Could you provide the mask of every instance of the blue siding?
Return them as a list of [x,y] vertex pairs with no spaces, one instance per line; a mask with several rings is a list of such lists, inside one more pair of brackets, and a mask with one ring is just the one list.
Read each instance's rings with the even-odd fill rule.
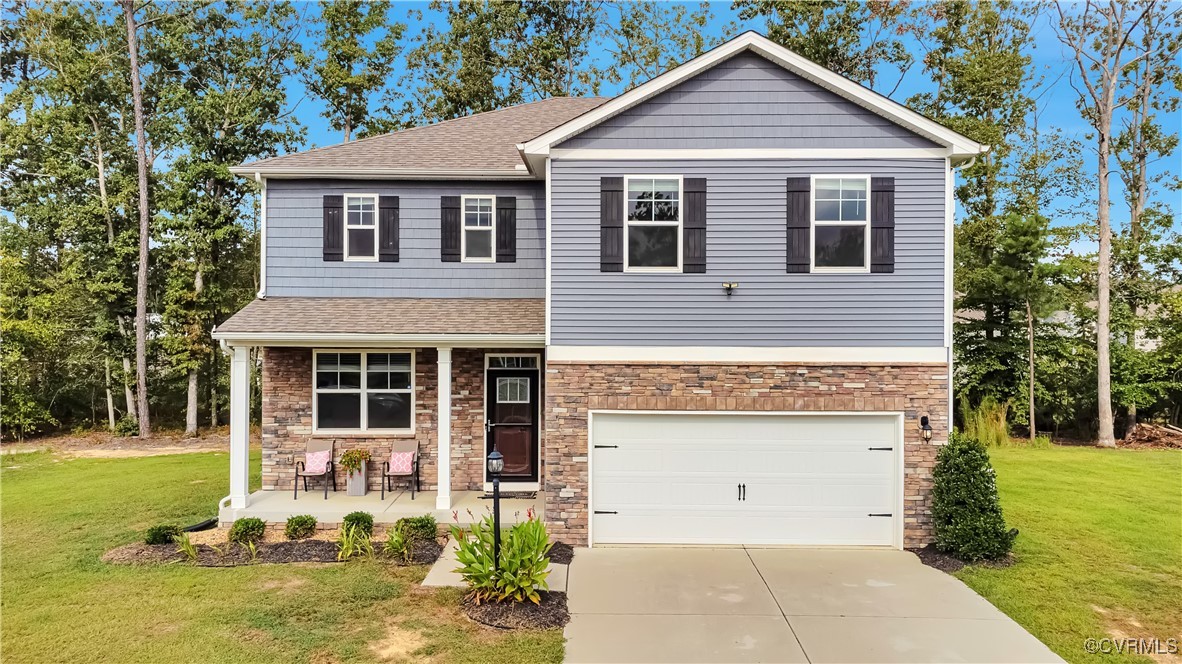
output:
[[[276,296],[381,297],[464,297],[507,298],[544,297],[545,261],[545,192],[543,182],[472,182],[273,180],[268,182],[267,203],[267,294]],[[400,261],[396,263],[328,262],[322,260],[322,199],[325,194],[366,193],[400,196]],[[443,263],[440,259],[440,199],[441,195],[492,194],[517,196],[517,263]]]
[[755,54],[745,53],[734,57],[558,145],[562,148],[626,149],[729,148],[929,148],[937,145]]
[[[944,313],[945,163],[942,159],[859,160],[592,161],[557,160],[552,163],[552,205],[551,342],[556,345],[817,346],[942,346]],[[785,177],[836,173],[894,176],[896,188],[896,261],[894,274],[786,274]],[[677,174],[708,179],[707,226],[707,272],[703,274],[602,273],[599,269],[600,177],[633,174]],[[728,299],[720,285],[725,281],[739,282],[738,290]]]

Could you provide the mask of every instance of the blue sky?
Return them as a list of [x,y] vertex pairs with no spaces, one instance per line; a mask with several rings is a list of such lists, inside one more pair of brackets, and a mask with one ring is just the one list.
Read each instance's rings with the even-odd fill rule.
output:
[[[1038,110],[1040,127],[1058,126],[1070,136],[1087,143],[1086,136],[1089,130],[1075,106],[1076,94],[1070,83],[1075,69],[1064,46],[1058,41],[1049,16],[1043,15],[1034,24],[1034,41],[1031,51],[1036,78],[1044,80],[1039,90]],[[290,82],[291,102],[299,101],[296,116],[308,128],[306,147],[321,146],[341,142],[341,133],[329,130],[320,116],[323,106],[317,100],[303,98],[303,88],[297,79]],[[443,27],[444,19],[442,14],[431,12],[426,2],[395,2],[389,18],[408,24],[407,36],[419,33],[425,24],[431,23]],[[764,32],[762,23],[740,21],[728,2],[713,2],[710,7],[715,16],[704,31],[711,37],[721,37],[729,32],[733,34],[749,29]],[[891,97],[901,102],[913,94],[927,90],[932,85],[918,62],[905,75]],[[1119,181],[1113,177],[1113,199],[1117,202],[1113,210],[1113,222],[1118,223],[1128,212],[1120,198]],[[1169,203],[1177,215],[1179,208],[1177,192],[1162,192],[1161,198]],[[882,85],[893,87],[898,79],[898,71],[884,71]],[[1069,214],[1061,213],[1051,218],[1055,225],[1077,223]],[[922,48],[909,37],[906,42],[916,59],[922,58]],[[1085,170],[1094,171],[1094,156],[1089,152],[1084,155]],[[1178,160],[1176,156],[1158,165],[1159,171],[1171,163],[1176,176]],[[600,91],[604,95],[615,95],[623,90],[609,86]],[[1076,201],[1061,199],[1056,206],[1065,209],[1071,207]],[[302,8],[313,16],[319,10],[310,2]],[[390,83],[394,86],[403,71],[400,65]],[[603,49],[595,48],[592,57],[603,57]],[[305,46],[314,47],[311,39],[305,39]],[[1090,251],[1085,243],[1077,250]],[[376,96],[372,108],[378,108]],[[879,92],[889,93],[889,88]]]

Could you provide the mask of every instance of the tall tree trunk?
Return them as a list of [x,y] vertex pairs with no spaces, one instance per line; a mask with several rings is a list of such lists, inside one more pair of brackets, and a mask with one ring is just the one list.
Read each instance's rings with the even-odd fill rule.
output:
[[114,431],[116,427],[116,420],[110,363],[110,357],[104,357],[105,382],[104,383],[106,399],[109,430]]
[[138,57],[138,43],[133,0],[122,0],[127,32],[137,152],[139,227],[139,254],[136,302],[136,368],[137,406],[140,438],[151,437],[151,427],[148,403],[147,372],[147,298],[150,240],[150,220],[148,182],[148,167],[143,104]]
[[[195,364],[189,369],[188,377],[185,436],[190,437],[197,435],[198,421],[198,369]],[[200,309],[200,297],[204,288],[202,267],[198,266],[194,281],[195,309]],[[194,352],[197,346],[196,342],[204,332],[200,328],[199,317],[195,310],[194,315],[197,321],[192,324],[197,329],[191,330],[192,339],[190,352]]]
[[1098,223],[1099,229],[1097,316],[1097,374],[1099,431],[1097,444],[1101,447],[1115,447],[1113,411],[1111,397],[1110,318],[1110,299],[1111,243],[1109,178],[1111,109],[1111,105],[1102,114],[1099,134],[1098,167]]
[[1026,304],[1028,347],[1028,384],[1029,398],[1028,405],[1029,439],[1031,443],[1035,443],[1036,435],[1035,404],[1035,362],[1034,339],[1034,321],[1031,303],[1027,299]]
[[[121,359],[123,372],[123,383],[127,415],[134,422],[138,422],[138,413],[136,402],[135,394],[131,385],[128,381],[128,378],[133,375],[132,365],[130,359],[125,355],[121,355]],[[125,319],[121,314],[117,318],[117,322],[121,337],[126,337],[126,328]]]

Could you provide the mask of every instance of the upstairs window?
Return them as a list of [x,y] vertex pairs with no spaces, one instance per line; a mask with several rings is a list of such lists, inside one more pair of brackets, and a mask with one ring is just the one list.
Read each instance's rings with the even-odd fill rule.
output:
[[815,176],[812,182],[812,267],[815,272],[841,272],[860,273],[869,271],[869,190],[870,178],[862,176],[849,177]]
[[681,271],[682,215],[682,180],[678,177],[626,177],[625,182],[625,239],[626,245],[624,270],[629,271]]
[[316,432],[413,432],[414,399],[413,392],[414,358],[412,352],[346,352],[316,351],[314,361],[314,418]]
[[463,262],[491,262],[495,261],[494,244],[496,220],[495,209],[495,196],[463,196],[462,201],[462,214],[461,253]]
[[354,195],[345,195],[345,261],[377,261],[377,226],[376,221],[377,195]]

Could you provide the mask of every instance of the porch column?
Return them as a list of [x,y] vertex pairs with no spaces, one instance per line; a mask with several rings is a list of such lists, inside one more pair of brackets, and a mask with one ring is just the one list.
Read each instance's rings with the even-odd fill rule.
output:
[[245,346],[231,346],[230,350],[231,360],[230,385],[230,508],[245,508],[248,502],[249,470],[250,379],[250,363],[249,348]]
[[438,348],[437,377],[437,488],[436,509],[447,510],[451,509],[450,486],[450,432],[452,348]]

